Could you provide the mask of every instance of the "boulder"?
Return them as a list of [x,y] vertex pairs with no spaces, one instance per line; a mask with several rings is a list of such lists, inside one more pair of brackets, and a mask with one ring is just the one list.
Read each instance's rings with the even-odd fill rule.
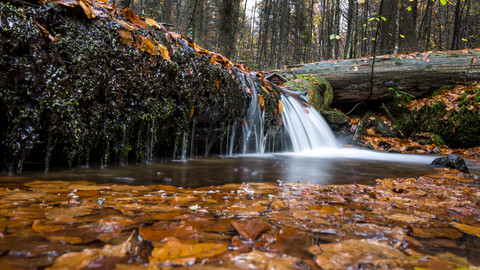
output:
[[433,160],[429,167],[432,168],[449,168],[456,169],[464,173],[469,173],[469,170],[463,158],[457,155],[453,154],[449,154],[449,155],[445,157],[437,158]]

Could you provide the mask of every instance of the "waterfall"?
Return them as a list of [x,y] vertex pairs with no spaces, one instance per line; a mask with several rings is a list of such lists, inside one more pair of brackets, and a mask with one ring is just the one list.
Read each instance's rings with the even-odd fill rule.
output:
[[[279,130],[273,131],[264,131],[264,121],[265,113],[259,104],[258,95],[261,92],[255,80],[248,77],[242,80],[243,84],[247,86],[252,90],[251,94],[252,98],[247,113],[247,120],[242,124],[239,154],[262,154],[266,152],[300,152],[324,148],[337,148],[337,142],[331,129],[323,118],[308,102],[303,94],[298,92],[283,89],[279,91],[283,105],[283,110],[280,115],[280,125]],[[236,140],[231,139],[230,145]]]
[[337,143],[333,133],[328,125],[321,115],[311,106],[305,98],[304,95],[293,91],[284,90],[285,94],[281,96],[281,100],[284,106],[284,108],[281,114],[285,126],[285,130],[289,137],[292,144],[292,152],[300,152],[322,148],[337,148]]

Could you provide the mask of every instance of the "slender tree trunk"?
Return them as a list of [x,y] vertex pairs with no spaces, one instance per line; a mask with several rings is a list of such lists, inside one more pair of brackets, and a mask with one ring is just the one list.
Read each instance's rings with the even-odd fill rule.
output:
[[453,30],[452,41],[450,48],[451,50],[455,50],[458,49],[458,43],[459,35],[461,24],[461,0],[457,0],[456,2],[455,11],[455,17]]
[[194,42],[200,46],[202,46],[202,35],[203,13],[203,8],[204,0],[190,0],[190,5],[191,15],[189,23],[189,31]]
[[172,7],[172,0],[164,0],[163,4],[163,8],[162,17],[163,22],[167,23],[171,23],[173,22]]
[[355,7],[354,2],[355,4],[355,0],[349,0],[348,3],[347,27],[346,40],[345,44],[344,57],[346,60],[350,56],[352,48],[352,41],[351,41],[353,33],[354,15],[353,16]]
[[232,58],[235,54],[235,43],[236,45],[235,36],[235,29],[237,25],[237,19],[235,15],[235,8],[236,0],[222,0],[222,3],[220,11],[220,16],[219,39],[219,47],[220,53],[228,58]]

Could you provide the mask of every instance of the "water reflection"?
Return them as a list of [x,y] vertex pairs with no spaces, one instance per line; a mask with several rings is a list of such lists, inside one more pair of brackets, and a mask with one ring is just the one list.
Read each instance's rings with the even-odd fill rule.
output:
[[[392,154],[361,150],[343,149],[324,150],[315,152],[293,153],[223,157],[218,157],[181,161],[167,161],[144,165],[115,166],[104,169],[94,168],[79,168],[68,170],[53,171],[47,174],[43,173],[24,173],[21,177],[27,181],[35,179],[52,180],[87,180],[99,183],[116,183],[138,185],[162,184],[186,187],[194,187],[249,182],[273,182],[279,180],[290,182],[307,182],[327,185],[348,184],[373,184],[375,179],[391,177],[415,177],[434,171],[426,166],[436,157],[432,156]],[[469,164],[472,173],[478,173],[479,166],[475,165]],[[8,179],[3,176],[4,182]]]

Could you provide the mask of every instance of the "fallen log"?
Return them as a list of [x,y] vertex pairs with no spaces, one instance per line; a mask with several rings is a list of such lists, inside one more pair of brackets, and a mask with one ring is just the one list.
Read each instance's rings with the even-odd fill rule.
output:
[[271,72],[267,79],[276,82],[295,79],[302,75],[319,75],[325,77],[331,85],[334,91],[333,103],[352,103],[367,100],[380,100],[385,98],[388,90],[401,90],[415,96],[420,97],[444,85],[480,81],[480,63],[478,59],[480,55],[480,48],[475,49],[440,52],[411,53],[405,54],[376,56],[374,66],[373,81],[371,77],[373,58],[363,58],[344,60],[332,60],[293,66]]

